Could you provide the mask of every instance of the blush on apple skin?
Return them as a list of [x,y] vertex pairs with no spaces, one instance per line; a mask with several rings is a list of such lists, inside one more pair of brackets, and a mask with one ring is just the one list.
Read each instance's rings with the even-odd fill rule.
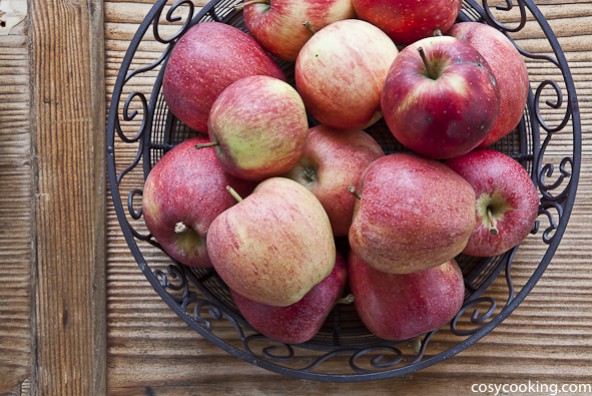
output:
[[[500,255],[523,241],[533,229],[538,214],[539,200],[537,189],[525,169],[516,161],[506,154],[494,150],[480,149],[463,156],[446,161],[446,165],[456,172],[471,184],[476,194],[475,214],[476,218],[476,226],[463,252],[467,255],[482,257],[490,257]],[[496,226],[497,231],[492,232],[492,225]],[[491,212],[491,219],[487,214],[488,208]],[[490,220],[494,218],[495,224]]]
[[197,24],[188,30],[179,40],[170,54],[163,77],[162,89],[165,100],[171,111],[177,118],[190,127],[203,133],[207,133],[207,122],[211,106],[219,94],[233,82],[241,78],[253,75],[266,75],[286,81],[285,75],[279,67],[253,38],[235,27],[220,22],[206,22]]
[[231,184],[246,197],[254,188],[256,184],[235,178],[224,171],[212,150],[196,150],[194,145],[206,143],[208,139],[204,137],[195,137],[187,140],[179,144],[166,153],[153,167],[145,182],[142,198],[142,212],[146,226],[156,240],[172,258],[183,264],[194,267],[212,267],[207,251],[206,242],[208,230],[211,223],[219,214],[236,203],[226,190],[226,185]]
[[[465,154],[478,146],[485,139],[498,117],[500,94],[492,72],[484,58],[470,45],[452,37],[438,36],[418,41],[402,50],[393,63],[386,79],[381,102],[385,120],[394,137],[411,150],[424,156],[436,159],[446,159]],[[418,48],[423,48],[429,65],[436,77],[430,77]]]
[[338,253],[335,265],[331,273],[318,284],[311,289],[302,299],[295,303],[286,307],[277,307],[255,302],[242,296],[231,289],[231,295],[242,315],[253,328],[269,338],[288,344],[297,344],[307,342],[317,334],[337,300],[341,297],[347,282],[347,272],[345,260]]
[[350,289],[354,297],[354,304],[359,317],[370,332],[379,337],[387,340],[400,341],[412,338],[439,328],[454,318],[462,306],[465,292],[463,276],[461,270],[454,259],[435,267],[408,274],[390,274],[379,271],[371,267],[353,253],[349,253],[348,272]]

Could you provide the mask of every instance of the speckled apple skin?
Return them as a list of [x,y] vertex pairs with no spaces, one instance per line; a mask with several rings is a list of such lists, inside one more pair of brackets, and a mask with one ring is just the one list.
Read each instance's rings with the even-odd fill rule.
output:
[[[341,131],[332,129],[324,125],[318,125],[309,130],[304,153],[297,165],[290,170],[286,175],[304,185],[319,199],[329,216],[335,236],[346,236],[351,225],[356,198],[347,190],[350,185],[356,186],[360,181],[362,174],[371,162],[383,156],[384,152],[376,140],[362,130]],[[314,176],[312,181],[307,172],[313,172]]]
[[302,299],[295,303],[286,307],[277,307],[258,303],[242,296],[231,289],[231,295],[239,310],[248,323],[256,330],[267,337],[284,343],[295,344],[307,342],[317,334],[334,305],[337,299],[341,298],[347,282],[347,269],[345,260],[338,253],[333,271],[318,284],[311,289]]
[[441,327],[454,318],[462,306],[465,291],[462,272],[454,259],[438,266],[408,274],[390,274],[381,272],[369,266],[351,252],[348,260],[348,272],[350,289],[354,297],[355,308],[360,318],[369,331],[382,339],[397,341],[409,339]]
[[[205,242],[210,224],[219,214],[237,202],[226,191],[226,185],[230,184],[246,197],[254,188],[256,184],[238,179],[224,172],[212,149],[195,150],[195,145],[207,142],[207,137],[195,137],[187,140],[179,144],[166,153],[154,166],[146,178],[142,198],[142,213],[147,228],[170,256],[185,265],[196,267],[211,267],[211,262],[208,256]],[[178,236],[175,232],[175,225],[180,222],[191,228],[201,237],[191,246],[180,245]]]
[[448,34],[468,43],[478,50],[490,66],[498,85],[500,93],[500,115],[486,138],[478,147],[485,147],[490,146],[503,137],[514,130],[523,116],[530,88],[528,71],[524,60],[516,48],[508,38],[498,30],[486,24],[474,22],[464,22],[454,25]]
[[385,272],[402,274],[421,270],[439,265],[455,257],[464,249],[475,226],[475,194],[470,184],[449,168],[439,162],[410,154],[396,153],[387,155],[373,162],[365,171],[358,189],[361,199],[357,202],[351,227],[348,235],[351,248],[360,258],[375,269]]
[[163,95],[170,110],[177,118],[192,128],[203,133],[207,133],[207,121],[211,107],[218,95],[233,82],[244,77],[254,75],[266,75],[285,80],[285,75],[279,67],[253,38],[235,27],[217,22],[207,22],[197,24],[191,28],[181,37],[169,56],[162,82]]
[[538,215],[539,199],[537,189],[525,169],[516,161],[506,154],[494,150],[482,149],[445,162],[446,165],[456,172],[471,184],[478,198],[485,194],[490,196],[496,192],[507,201],[510,208],[503,216],[497,220],[498,235],[492,235],[488,228],[483,225],[484,220],[475,209],[476,226],[463,252],[468,255],[483,257],[488,257],[500,255],[523,241],[533,228]]
[[446,33],[453,25],[461,7],[462,0],[352,0],[353,5],[360,19],[365,20],[379,27],[398,44],[410,44],[416,41],[433,35],[436,30]]
[[295,61],[300,50],[307,41],[312,37],[312,33],[302,23],[307,20],[316,32],[329,24],[337,21],[356,17],[356,13],[350,0],[271,0],[269,4],[255,4],[247,5],[243,11],[246,26],[255,39],[266,49],[280,58],[289,61]]
[[303,47],[296,61],[295,68],[296,85],[310,114],[321,123],[336,129],[363,129],[380,119],[380,98],[385,79],[390,66],[398,53],[396,46],[379,28],[360,20],[349,19],[335,22],[316,33]]
[[227,172],[243,179],[259,181],[268,177],[281,175],[294,166],[303,154],[309,129],[305,107],[300,96],[296,90],[284,81],[272,77],[259,75],[246,77],[233,83],[222,92],[212,106],[208,123],[210,140],[220,143],[215,149],[218,157]]
[[207,241],[207,247],[214,268],[227,285],[241,295],[257,302],[274,306],[286,306],[297,302],[332,271],[335,263],[336,249],[329,219],[318,199],[306,188],[293,180],[282,177],[274,177],[261,182],[252,193],[241,202],[222,213],[211,223]]
[[[402,50],[393,63],[386,79],[381,102],[385,120],[394,137],[411,150],[424,156],[436,159],[446,159],[465,154],[478,146],[486,137],[497,119],[499,112],[499,91],[492,72],[484,58],[470,45],[452,37],[441,36],[423,39],[408,46]],[[426,68],[418,51],[419,46],[424,49],[426,57],[431,64],[438,62],[442,64],[442,73],[435,81],[428,77]]]

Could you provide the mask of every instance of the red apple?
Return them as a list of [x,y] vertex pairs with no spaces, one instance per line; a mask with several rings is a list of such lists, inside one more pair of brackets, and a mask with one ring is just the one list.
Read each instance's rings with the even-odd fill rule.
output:
[[499,91],[492,72],[486,61],[472,46],[455,38],[446,36],[438,36],[421,40],[403,49],[393,63],[386,80],[382,96],[382,109],[386,123],[397,140],[410,149],[422,155],[437,159],[451,158],[469,152],[481,143],[488,134],[499,113]]
[[297,165],[285,175],[300,183],[306,187],[319,199],[329,216],[335,236],[346,236],[351,224],[355,202],[355,198],[348,190],[349,185],[357,185],[363,172],[371,162],[384,155],[382,148],[372,137],[362,130],[339,131],[320,124],[310,129],[307,139],[304,153]]
[[286,79],[282,71],[254,39],[237,28],[223,23],[213,22],[198,23],[188,30],[179,40],[172,51],[167,62],[162,84],[163,94],[170,111],[180,120],[195,130],[206,133],[208,116],[212,105],[219,94],[234,81],[247,76],[256,75],[267,75],[281,79]]
[[354,18],[356,15],[350,0],[246,0],[244,4],[243,12],[245,23],[249,31],[258,42],[269,51],[284,60],[295,61],[302,46],[309,40],[313,33],[334,22],[345,19]]
[[280,177],[273,177],[261,182],[250,195],[236,205],[226,210],[215,219],[210,226],[207,241],[207,248],[214,268],[230,289],[256,302],[274,306],[285,306],[293,304],[299,300],[332,271],[335,263],[336,249],[329,219],[318,199],[307,189],[291,179]]
[[476,217],[476,226],[463,252],[468,255],[484,257],[500,255],[518,244],[525,239],[533,228],[538,215],[539,201],[537,190],[525,169],[515,160],[506,154],[493,150],[484,149],[474,151],[466,155],[446,161],[447,165],[470,183],[475,191],[476,195],[475,213]]
[[446,166],[434,160],[426,159],[412,154],[397,153],[387,155],[374,161],[365,171],[357,191],[360,197],[355,209],[352,225],[349,232],[349,241],[352,250],[367,264],[380,271],[399,274],[413,272],[436,266],[453,258],[464,249],[475,226],[475,194],[470,184]]
[[355,9],[360,19],[367,21],[377,26],[390,36],[398,44],[410,44],[421,39],[431,36],[438,30],[445,34],[452,27],[461,7],[462,0],[352,0]]
[[154,166],[146,179],[142,197],[142,212],[146,226],[165,251],[174,259],[186,265],[196,267],[211,267],[211,262],[207,254],[206,243],[207,235],[210,224],[219,214],[236,203],[226,190],[226,185],[231,184],[242,194],[247,195],[254,189],[254,184],[238,179],[225,173],[222,167],[211,150],[196,151],[194,146],[209,141],[204,137],[196,137],[180,143],[165,154]]
[[295,344],[302,343],[310,340],[317,334],[337,300],[341,297],[347,282],[347,272],[345,260],[338,254],[335,265],[331,273],[318,284],[311,289],[302,299],[291,305],[284,307],[276,307],[255,302],[231,290],[232,297],[242,315],[253,328],[267,337],[284,343]]
[[308,132],[308,121],[304,105],[298,92],[286,82],[272,77],[259,75],[243,78],[233,83],[222,92],[212,106],[208,123],[209,136],[215,146],[216,154],[227,172],[244,179],[253,180],[260,180],[285,173],[294,166],[303,154]]
[[530,87],[527,68],[524,60],[512,42],[500,31],[488,25],[475,22],[463,22],[456,25],[450,30],[449,34],[472,45],[484,58],[490,66],[499,88],[500,94],[500,115],[486,138],[479,146],[484,147],[491,145],[515,129],[523,116]]
[[370,332],[383,339],[398,341],[409,339],[439,328],[454,318],[462,306],[465,291],[462,273],[454,259],[435,267],[407,274],[390,274],[379,271],[366,264],[354,254],[350,254],[348,265],[349,286],[354,297],[354,304],[359,317]]
[[374,123],[381,117],[380,106],[380,98],[385,79],[390,66],[398,53],[396,46],[380,29],[364,21],[350,19],[335,22],[318,31],[303,47],[296,61],[295,68],[296,85],[310,114],[321,123],[336,129],[362,129]]

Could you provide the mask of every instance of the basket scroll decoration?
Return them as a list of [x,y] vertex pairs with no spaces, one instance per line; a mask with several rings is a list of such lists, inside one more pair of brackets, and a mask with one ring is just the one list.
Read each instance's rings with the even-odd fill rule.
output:
[[[550,262],[565,231],[574,202],[580,167],[581,143],[580,121],[575,90],[566,59],[551,29],[537,7],[530,0],[516,1],[506,0],[504,5],[490,6],[489,1],[464,0],[458,21],[478,21],[492,25],[512,39],[527,62],[531,79],[531,91],[522,121],[516,130],[496,144],[495,148],[511,155],[527,169],[536,185],[540,196],[539,216],[531,234],[523,244],[498,257],[483,259],[461,256],[457,258],[465,278],[466,294],[464,305],[449,325],[406,342],[390,342],[376,338],[362,326],[351,304],[337,304],[318,335],[306,344],[289,345],[270,340],[251,329],[238,312],[223,283],[212,269],[192,269],[176,263],[165,254],[143,225],[141,203],[143,182],[150,169],[168,149],[197,133],[176,120],[168,110],[160,92],[162,72],[176,40],[194,24],[210,20],[229,23],[245,31],[241,13],[234,8],[240,0],[215,0],[200,9],[191,0],[158,0],[141,24],[124,58],[113,92],[107,131],[108,174],[113,203],[121,229],[131,252],[147,280],[171,309],[199,334],[222,349],[246,361],[269,370],[294,377],[333,382],[360,381],[394,377],[420,370],[453,356],[476,342],[497,326],[519,305],[534,286]],[[519,40],[527,23],[536,24],[547,47],[535,51],[522,48]],[[387,152],[403,150],[381,123],[367,131],[375,137]],[[513,265],[524,249],[538,260],[521,270],[518,285],[515,279]],[[278,62],[290,77],[293,69],[291,64]]]

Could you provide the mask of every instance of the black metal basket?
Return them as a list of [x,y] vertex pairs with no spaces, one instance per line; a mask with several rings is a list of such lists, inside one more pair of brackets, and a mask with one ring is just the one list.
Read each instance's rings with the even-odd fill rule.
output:
[[[566,59],[549,25],[531,0],[506,1],[506,6],[491,8],[486,0],[479,4],[472,0],[464,1],[458,20],[482,22],[494,26],[512,39],[527,62],[531,79],[531,91],[522,121],[516,130],[493,147],[513,156],[530,172],[540,195],[539,217],[531,234],[523,244],[500,256],[485,259],[461,256],[457,259],[463,270],[466,288],[466,297],[463,307],[449,325],[406,342],[391,342],[376,338],[360,322],[352,305],[336,305],[317,336],[305,344],[287,345],[268,339],[254,331],[239,314],[224,283],[212,269],[194,269],[178,264],[167,256],[146,229],[142,220],[141,199],[144,180],[152,167],[168,149],[197,133],[178,121],[168,110],[161,93],[162,75],[169,55],[178,38],[194,24],[210,20],[231,24],[246,31],[241,12],[234,9],[240,0],[215,0],[198,11],[191,0],[168,1],[158,0],[143,20],[125,55],[114,89],[108,121],[107,138],[108,175],[114,207],[124,236],[131,252],[148,281],[174,312],[203,337],[230,353],[246,361],[269,370],[294,377],[333,382],[362,381],[394,377],[419,370],[451,357],[478,341],[498,325],[519,305],[534,286],[550,262],[566,229],[576,194],[581,161],[581,135],[578,105],[574,85]],[[546,47],[529,52],[518,44],[521,33],[528,23],[536,24]],[[368,130],[388,153],[403,150],[381,122]],[[518,286],[512,276],[512,265],[524,249],[530,258],[537,257],[537,261],[523,266]],[[294,64],[278,62],[291,79]]]

